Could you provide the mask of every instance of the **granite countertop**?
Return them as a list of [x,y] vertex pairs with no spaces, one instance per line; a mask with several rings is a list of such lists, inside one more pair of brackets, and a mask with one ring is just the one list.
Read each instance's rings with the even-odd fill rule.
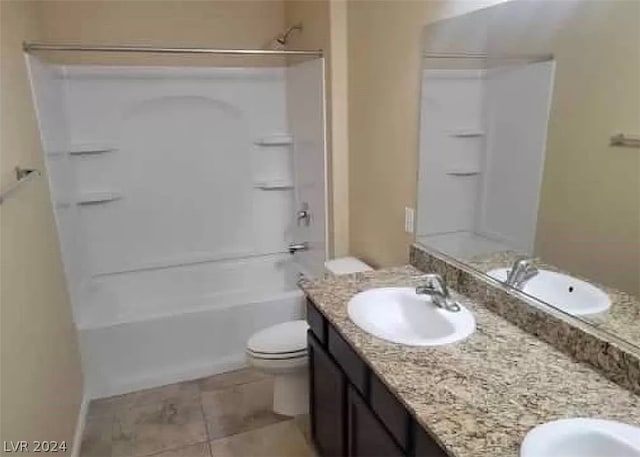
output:
[[[576,316],[605,331],[632,344],[640,347],[640,307],[640,300],[629,294],[613,288],[602,285],[584,277],[570,273],[552,265],[545,263],[539,259],[534,259],[534,265],[538,268],[565,274],[585,281],[603,290],[610,297],[611,307],[607,312],[593,317],[585,316]],[[484,256],[477,256],[466,262],[472,267],[484,273],[499,268],[509,268],[518,255],[515,251],[504,251]]]
[[303,282],[302,287],[324,315],[363,357],[369,365],[414,415],[418,421],[435,435],[452,457],[518,457],[520,444],[528,431],[535,426],[556,419],[572,417],[588,417],[610,419],[640,426],[640,397],[608,380],[588,366],[578,362],[513,325],[484,307],[452,291],[453,297],[473,312],[477,322],[476,332],[462,342],[436,347],[410,347],[384,341],[359,329],[347,316],[347,302],[354,294],[370,288],[392,286],[415,286],[421,281],[416,277],[423,273],[411,266],[401,267]]

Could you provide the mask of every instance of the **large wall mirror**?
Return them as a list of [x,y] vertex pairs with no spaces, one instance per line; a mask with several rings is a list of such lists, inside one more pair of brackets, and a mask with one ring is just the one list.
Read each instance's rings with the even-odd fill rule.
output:
[[640,347],[640,93],[640,2],[632,0],[515,0],[427,26],[424,32],[416,242],[452,257],[535,298]]

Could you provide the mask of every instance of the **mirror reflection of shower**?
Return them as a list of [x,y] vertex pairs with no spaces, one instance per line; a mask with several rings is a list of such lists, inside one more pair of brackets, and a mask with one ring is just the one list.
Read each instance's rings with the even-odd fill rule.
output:
[[287,44],[289,40],[290,35],[295,31],[301,32],[303,30],[303,26],[301,22],[299,22],[289,27],[283,32],[275,37],[270,41],[269,41],[265,47],[266,49],[277,50],[281,50],[285,49]]

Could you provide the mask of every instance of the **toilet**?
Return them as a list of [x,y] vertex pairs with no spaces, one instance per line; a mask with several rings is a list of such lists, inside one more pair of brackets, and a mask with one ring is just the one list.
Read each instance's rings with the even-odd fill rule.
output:
[[[308,413],[308,376],[307,335],[308,325],[305,320],[295,320],[278,324],[259,331],[248,339],[246,351],[248,364],[273,376],[274,380],[273,407],[275,413],[287,416],[294,416]],[[325,262],[326,273],[337,275],[368,271],[373,271],[370,266],[358,259],[351,257],[345,257]]]

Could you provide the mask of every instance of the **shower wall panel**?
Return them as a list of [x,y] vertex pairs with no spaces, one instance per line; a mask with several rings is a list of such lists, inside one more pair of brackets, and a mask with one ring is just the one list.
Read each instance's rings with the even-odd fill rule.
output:
[[492,69],[488,73],[486,90],[487,146],[484,168],[485,174],[477,223],[479,231],[489,237],[500,240],[521,253],[533,255],[537,223],[539,202],[546,148],[548,123],[552,97],[555,63],[551,61],[538,63]]
[[323,59],[315,59],[287,67],[286,77],[288,118],[290,130],[293,134],[293,169],[296,210],[305,208],[309,213],[309,219],[294,225],[293,238],[296,242],[309,242],[309,250],[298,252],[294,257],[298,270],[309,277],[320,277],[324,272],[324,263],[328,255],[328,234],[326,152],[324,76]]
[[267,148],[255,144],[263,136],[287,133],[283,69],[256,69],[78,68],[67,67],[66,72],[72,143],[80,145],[93,144],[114,148],[108,153],[82,155],[74,162],[80,197],[96,192],[112,193],[114,200],[98,204],[81,205],[82,222],[91,240],[90,268],[96,275],[146,268],[150,265],[181,263],[194,259],[243,256],[283,250],[285,225],[283,198],[261,203],[273,205],[272,218],[257,221],[254,214],[254,196],[263,201],[265,190],[253,186],[269,180],[291,181],[286,156],[267,163],[261,160]]
[[[48,165],[55,196],[60,237],[79,327],[92,327],[185,311],[194,298],[260,291],[272,292],[292,289],[294,274],[284,250],[292,235],[293,208],[292,139],[288,131],[285,89],[285,68],[196,68],[184,67],[52,66],[33,61],[32,68]],[[274,271],[269,282],[231,272],[263,270],[266,263]],[[219,280],[231,276],[246,280]],[[145,284],[144,290],[130,284]]]

